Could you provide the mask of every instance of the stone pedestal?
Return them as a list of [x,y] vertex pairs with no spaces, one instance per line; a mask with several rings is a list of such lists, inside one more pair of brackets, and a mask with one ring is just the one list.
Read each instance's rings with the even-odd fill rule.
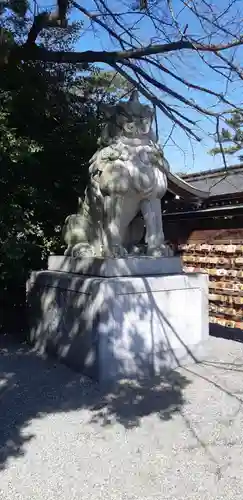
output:
[[141,276],[149,276],[171,274],[182,273],[182,268],[181,259],[178,257],[161,257],[157,258],[144,256],[145,257],[113,258],[80,258],[76,258],[65,256],[50,256],[48,260],[48,269],[52,271],[59,271],[68,273],[81,274],[87,276],[112,277]]
[[[160,266],[163,259],[138,258],[139,263],[135,263],[136,259],[124,259],[127,270],[125,276],[120,276],[122,266],[118,264],[122,259],[110,259],[110,263],[96,259],[85,268],[85,262],[71,262],[69,258],[59,258],[59,272],[57,257],[49,259],[49,270],[32,273],[27,285],[27,299],[29,307],[30,331],[30,339],[39,349],[57,357],[71,367],[101,382],[109,382],[118,378],[145,377],[160,373],[169,368],[199,360],[203,353],[203,345],[208,336],[208,280],[205,274],[173,274],[173,258],[170,262],[169,273],[158,275],[155,270]],[[96,276],[90,276],[92,265],[94,273],[96,265]],[[84,271],[86,276],[78,274],[78,267]],[[149,261],[153,272],[148,275],[148,265]]]

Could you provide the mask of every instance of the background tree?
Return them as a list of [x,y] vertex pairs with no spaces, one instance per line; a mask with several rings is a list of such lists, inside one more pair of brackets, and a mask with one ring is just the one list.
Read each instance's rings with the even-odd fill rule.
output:
[[[1,227],[0,236],[0,327],[3,331],[21,329],[25,330],[25,282],[31,269],[39,269],[46,266],[46,259],[50,252],[63,252],[60,230],[66,216],[76,210],[78,196],[82,196],[86,185],[88,161],[96,149],[102,123],[102,116],[99,110],[99,100],[113,101],[115,97],[115,83],[108,93],[102,93],[98,69],[89,69],[88,78],[83,77],[73,64],[59,64],[40,61],[10,61],[2,66],[0,84],[0,211]],[[59,30],[43,31],[40,39],[43,47],[59,50],[71,50],[78,36],[80,25],[75,23],[63,35]],[[26,22],[19,11],[10,9],[1,13],[2,28],[10,41],[24,38],[26,31]],[[106,81],[111,84],[114,75],[106,73]]]
[[[25,280],[30,269],[44,267],[47,254],[51,251],[60,251],[60,225],[67,214],[76,209],[76,198],[83,192],[87,177],[87,163],[95,148],[102,120],[98,105],[101,100],[114,100],[134,87],[138,88],[144,99],[149,100],[158,111],[168,134],[167,145],[173,144],[182,130],[189,141],[199,141],[208,130],[206,125],[214,126],[217,133],[224,125],[226,115],[242,107],[241,98],[242,73],[241,64],[243,36],[243,5],[235,0],[224,0],[214,5],[206,0],[163,0],[140,2],[114,0],[58,1],[55,11],[48,11],[40,0],[4,0],[0,4],[0,151],[1,161],[0,184],[0,215],[1,219],[0,256],[3,308],[8,303],[13,317],[12,304],[20,306],[24,300]],[[23,294],[18,298],[14,291],[23,286]]]
[[[205,117],[217,127],[218,120],[224,122],[224,116],[239,105],[239,95],[231,90],[231,83],[236,87],[242,79],[242,72],[240,62],[243,39],[243,4],[235,0],[224,0],[215,4],[206,0],[162,0],[142,2],[121,2],[117,0],[90,0],[86,2],[71,0],[58,0],[57,9],[49,12],[34,0],[32,11],[28,8],[25,15],[29,29],[23,41],[15,40],[15,44],[10,46],[5,61],[42,61],[60,64],[69,63],[79,65],[104,64],[124,77],[159,109],[167,123],[172,122],[174,138],[178,131],[178,127],[183,129],[189,139],[200,140],[205,130]],[[83,24],[80,41],[75,50],[56,50],[42,45],[40,33],[53,26],[63,26],[62,32],[64,37],[67,24],[67,16],[75,14]],[[92,33],[94,42],[99,39],[107,46],[107,50],[79,50],[83,46],[92,48],[91,37]]]
[[[230,118],[227,118],[225,121],[229,128],[222,128],[222,129],[218,137],[216,135],[216,142],[220,145],[210,150],[210,155],[216,155],[222,152],[223,147],[224,154],[232,156],[239,152],[243,151],[243,113],[240,109],[231,114]],[[238,159],[242,162],[243,160],[243,154],[238,155]]]

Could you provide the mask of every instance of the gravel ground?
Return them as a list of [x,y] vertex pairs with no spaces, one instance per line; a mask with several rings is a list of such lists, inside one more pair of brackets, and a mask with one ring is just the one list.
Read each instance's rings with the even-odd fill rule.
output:
[[242,434],[243,426],[243,344],[227,340],[211,338],[208,342],[208,353],[203,363],[180,370],[162,380],[157,379],[149,384],[142,381],[139,385],[123,382],[117,387],[115,392],[101,394],[95,385],[64,367],[41,359],[28,349],[3,344],[0,349],[0,498],[6,500],[87,500],[168,500],[200,500],[243,500],[243,486]]

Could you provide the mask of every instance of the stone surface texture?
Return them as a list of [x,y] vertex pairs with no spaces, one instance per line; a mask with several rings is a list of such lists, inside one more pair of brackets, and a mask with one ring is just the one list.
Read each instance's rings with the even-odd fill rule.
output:
[[195,361],[200,358],[203,343],[208,337],[208,277],[202,274],[179,274],[159,276],[134,276],[107,278],[103,277],[90,277],[49,270],[33,273],[28,283],[28,297],[31,339],[39,349],[54,355],[73,368],[78,370],[103,383],[126,377],[132,378],[149,377],[184,363]]
[[182,263],[180,257],[165,257],[157,258],[149,257],[113,258],[103,258],[91,257],[75,258],[67,256],[56,256],[54,255],[49,257],[48,262],[48,270],[55,271],[67,272],[76,274],[80,274],[88,276],[111,277],[132,276],[147,276],[182,273]]
[[[83,202],[81,200],[78,212],[67,217],[63,229],[63,237],[67,247],[65,254],[73,256],[111,256],[122,257],[127,254],[127,248],[134,244],[138,243],[143,235],[139,229],[137,236],[132,229],[133,225],[138,226],[137,216],[141,211],[146,229],[146,254],[156,256],[167,254],[169,250],[165,245],[160,201],[167,191],[167,171],[169,167],[162,150],[156,141],[152,126],[154,115],[153,109],[146,105],[139,102],[138,95],[135,90],[128,101],[122,101],[113,106],[104,106],[107,123],[103,129],[98,150],[90,160],[89,179]],[[129,236],[136,239],[129,242]]]
[[[179,192],[185,197],[192,197],[198,201],[208,197],[208,193],[198,190],[169,171],[170,168],[153,130],[154,110],[148,106],[139,102],[138,94],[135,90],[128,101],[123,100],[113,106],[103,104],[103,109],[106,119],[99,142],[98,149],[90,160],[89,171],[89,179],[83,200],[79,199],[78,213],[69,215],[65,221],[62,234],[67,247],[64,254],[75,257],[79,256],[94,257],[123,257],[128,254],[137,254],[139,245],[142,254],[153,256],[171,256],[171,251],[164,238],[161,208],[161,200],[166,193],[169,181],[170,190],[175,194]],[[144,238],[144,232],[146,246],[141,244]]]

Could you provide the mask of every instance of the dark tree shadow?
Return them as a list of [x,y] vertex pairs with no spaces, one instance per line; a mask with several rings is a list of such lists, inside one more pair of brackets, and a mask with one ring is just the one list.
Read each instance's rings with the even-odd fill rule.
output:
[[27,346],[14,343],[6,336],[0,339],[0,400],[1,404],[0,423],[0,468],[6,467],[10,457],[17,458],[24,454],[29,441],[36,438],[33,434],[29,433],[26,429],[31,421],[36,418],[43,418],[48,414],[86,409],[90,409],[90,421],[106,425],[118,422],[127,428],[139,426],[142,418],[155,413],[163,420],[169,420],[175,412],[179,411],[184,402],[183,390],[189,382],[187,378],[176,372],[164,371],[163,377],[156,377],[134,381],[125,381],[118,383],[112,388],[101,389],[97,384],[51,359],[45,359]]
[[100,421],[105,425],[110,424],[115,420],[122,424],[127,428],[131,428],[139,425],[142,418],[155,413],[161,419],[165,421],[171,419],[174,412],[178,412],[184,403],[183,390],[190,382],[185,377],[174,371],[169,371],[164,373],[163,377],[153,377],[149,380],[132,380],[118,383],[111,392],[104,394],[101,400],[91,408],[94,413],[91,421],[96,422]]
[[229,340],[235,340],[233,341],[243,342],[243,332],[241,329],[237,328],[224,327],[224,326],[217,324],[210,323],[210,335],[217,338],[221,338]]

